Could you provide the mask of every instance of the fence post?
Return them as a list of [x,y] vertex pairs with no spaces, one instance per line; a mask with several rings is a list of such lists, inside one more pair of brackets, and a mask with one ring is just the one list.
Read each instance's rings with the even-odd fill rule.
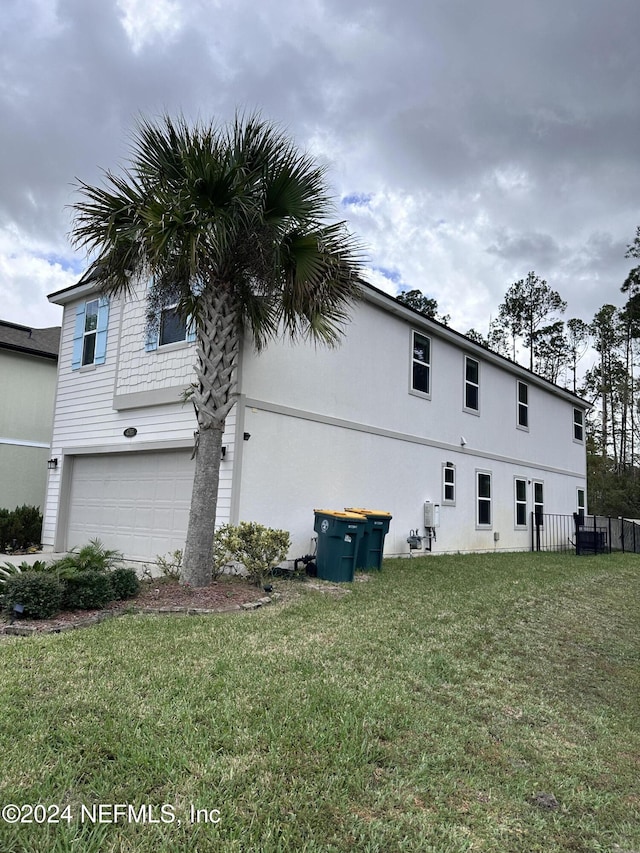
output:
[[535,549],[534,546],[534,513],[532,512],[530,513],[531,531],[531,550],[533,553]]
[[608,522],[609,531],[608,536],[608,553],[612,553],[612,519],[609,515]]

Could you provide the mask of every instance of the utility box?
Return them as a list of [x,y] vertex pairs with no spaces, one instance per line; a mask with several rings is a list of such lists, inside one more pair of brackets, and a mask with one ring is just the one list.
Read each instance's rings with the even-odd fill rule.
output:
[[385,537],[389,530],[392,517],[389,512],[359,508],[348,508],[344,511],[364,515],[366,522],[364,534],[359,544],[356,559],[356,568],[367,570],[380,570],[382,565]]
[[424,528],[432,528],[439,527],[440,521],[440,505],[429,501],[425,501],[424,506]]
[[317,577],[336,582],[353,582],[358,547],[364,534],[367,521],[365,516],[353,512],[326,510],[314,510],[315,515],[314,530],[318,535],[317,556],[316,554]]

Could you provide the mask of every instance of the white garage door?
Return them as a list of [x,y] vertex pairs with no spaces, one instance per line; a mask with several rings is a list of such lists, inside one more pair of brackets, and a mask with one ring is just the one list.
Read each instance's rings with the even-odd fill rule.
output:
[[67,535],[67,548],[85,544],[91,539],[98,538],[106,547],[120,550],[130,559],[152,559],[184,546],[186,535],[193,479],[194,464],[189,450],[142,452],[75,457],[72,474]]

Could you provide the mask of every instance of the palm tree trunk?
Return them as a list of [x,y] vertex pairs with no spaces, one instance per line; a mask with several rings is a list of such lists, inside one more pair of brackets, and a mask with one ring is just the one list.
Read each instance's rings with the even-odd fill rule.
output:
[[192,398],[196,411],[199,429],[195,453],[195,469],[187,536],[184,554],[181,581],[196,587],[206,586],[211,581],[213,566],[213,550],[222,444],[226,418],[236,399],[237,393],[236,371],[240,340],[237,312],[230,294],[211,288],[202,295],[201,312],[197,325],[197,366],[198,387]]

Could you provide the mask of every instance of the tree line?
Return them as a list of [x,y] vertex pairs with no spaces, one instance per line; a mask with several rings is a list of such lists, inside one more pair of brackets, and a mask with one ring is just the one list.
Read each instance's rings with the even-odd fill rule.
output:
[[[640,518],[640,433],[638,357],[640,353],[640,264],[631,269],[620,289],[628,299],[621,308],[605,303],[589,322],[576,318],[563,319],[568,304],[547,282],[532,271],[508,288],[495,318],[490,320],[487,336],[472,328],[465,334],[474,342],[528,368],[549,381],[566,388],[587,400],[592,406],[587,417],[588,509],[598,514]],[[439,316],[437,301],[414,290],[399,296],[400,301],[430,317],[446,324],[449,318]],[[626,257],[640,260],[640,226],[633,241],[627,248]],[[597,356],[592,366],[581,375],[578,365],[591,347]]]

